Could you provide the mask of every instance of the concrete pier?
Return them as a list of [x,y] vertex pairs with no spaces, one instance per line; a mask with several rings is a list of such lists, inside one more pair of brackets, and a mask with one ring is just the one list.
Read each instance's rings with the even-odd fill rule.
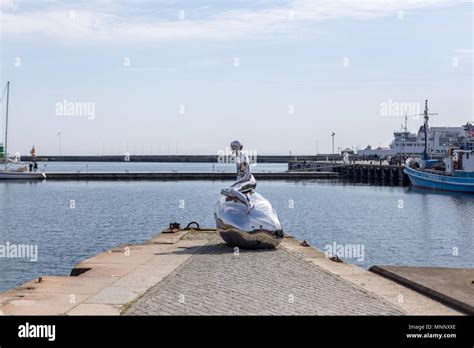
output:
[[431,267],[390,266],[380,266],[372,266],[369,270],[370,271],[383,276],[415,290],[440,302],[448,305],[470,315],[474,315],[474,269],[459,269],[453,268]]
[[[47,180],[86,180],[90,181],[95,180],[147,180],[170,181],[193,180],[216,180],[230,181],[235,180],[236,173],[200,172],[51,172],[46,174]],[[338,179],[339,174],[334,172],[263,172],[253,174],[257,180],[298,180],[331,179]]]
[[424,295],[395,282],[346,262],[334,262],[318,249],[301,245],[299,241],[287,234],[277,250],[248,251],[232,249],[225,245],[213,229],[184,229],[169,231],[164,231],[145,243],[136,245],[123,245],[82,261],[71,272],[71,276],[44,276],[0,295],[0,313],[7,315],[146,315],[150,314],[185,315],[235,314],[250,315],[289,315],[296,314],[319,315],[398,315],[409,314],[432,315],[456,315],[460,313]]

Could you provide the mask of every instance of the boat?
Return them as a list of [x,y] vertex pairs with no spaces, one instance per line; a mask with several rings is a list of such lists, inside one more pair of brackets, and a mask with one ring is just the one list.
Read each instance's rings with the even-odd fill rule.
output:
[[442,161],[429,158],[427,148],[427,134],[429,114],[426,100],[425,107],[425,122],[424,126],[425,138],[425,149],[422,158],[409,158],[406,163],[404,169],[404,173],[409,177],[411,185],[418,188],[445,191],[470,193],[474,193],[474,128],[472,124],[468,123],[463,127],[465,134],[462,146],[448,149],[447,155]]
[[408,175],[408,176],[413,187],[424,188],[435,190],[449,191],[470,193],[474,193],[474,151],[454,150],[453,152],[453,156],[445,159],[445,161],[453,162],[453,157],[458,158],[457,163],[461,163],[462,167],[459,169],[454,169],[455,165],[452,165],[453,170],[449,169],[449,165],[446,166],[444,171],[436,169],[425,168],[409,166],[405,166],[404,173]]
[[[2,97],[6,94],[6,107],[5,130],[5,140],[4,144],[0,145],[0,159],[2,159],[4,165],[4,169],[0,169],[0,180],[44,180],[46,177],[45,173],[39,172],[32,172],[28,171],[28,166],[24,163],[14,160],[10,159],[8,155],[8,120],[10,83],[8,80]],[[20,165],[17,169],[13,167]]]
[[[410,132],[407,125],[408,116],[405,116],[405,124],[401,126],[401,130],[396,130],[393,134],[393,139],[388,147],[381,147],[373,148],[369,145],[364,149],[360,149],[356,152],[358,156],[364,156],[367,158],[376,158],[415,156],[421,156],[424,152],[425,141],[424,128],[422,124],[416,133]],[[428,151],[433,155],[442,159],[447,154],[447,150],[452,147],[459,147],[464,137],[464,131],[462,126],[457,126],[453,127],[447,126],[440,126],[434,127],[430,126],[428,129]]]

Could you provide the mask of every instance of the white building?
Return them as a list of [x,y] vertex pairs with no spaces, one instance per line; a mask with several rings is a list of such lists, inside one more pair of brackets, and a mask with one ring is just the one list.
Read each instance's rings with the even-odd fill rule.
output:
[[357,151],[357,155],[360,156],[373,157],[384,158],[388,156],[392,156],[396,155],[396,151],[393,150],[389,148],[383,147],[379,147],[375,149],[373,149],[369,144],[365,149],[359,150]]

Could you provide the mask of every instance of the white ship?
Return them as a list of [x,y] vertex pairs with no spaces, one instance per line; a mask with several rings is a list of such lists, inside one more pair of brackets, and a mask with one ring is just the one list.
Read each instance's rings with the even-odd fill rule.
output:
[[[388,147],[384,148],[381,147],[374,149],[369,145],[365,149],[357,151],[358,156],[375,157],[383,158],[388,156],[419,155],[423,153],[425,148],[424,124],[420,127],[417,133],[412,133],[408,131],[406,123],[407,117],[405,117],[405,126],[401,130],[393,132],[394,138]],[[465,141],[465,129],[462,127],[428,127],[428,143],[428,153],[433,156],[437,156],[441,157],[446,155],[449,148],[458,147]]]

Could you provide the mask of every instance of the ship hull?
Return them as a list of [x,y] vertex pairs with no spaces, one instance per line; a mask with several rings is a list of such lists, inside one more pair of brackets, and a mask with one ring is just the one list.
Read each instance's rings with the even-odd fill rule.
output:
[[408,167],[404,167],[404,172],[409,178],[412,185],[416,187],[434,190],[458,192],[470,193],[474,193],[474,177],[468,176],[452,176],[430,173]]

